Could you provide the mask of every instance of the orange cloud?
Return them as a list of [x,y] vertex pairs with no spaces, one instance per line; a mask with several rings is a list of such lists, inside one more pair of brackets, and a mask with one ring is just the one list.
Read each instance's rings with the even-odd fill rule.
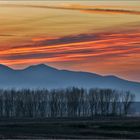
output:
[[67,39],[63,39],[59,38],[51,39],[52,43],[51,45],[47,44],[49,39],[45,40],[40,39],[39,38],[37,46],[35,42],[31,45],[19,46],[12,48],[8,48],[4,50],[1,50],[0,54],[0,58],[3,59],[11,59],[11,64],[14,59],[15,58],[18,64],[18,61],[20,64],[20,60],[24,58],[27,59],[31,59],[32,57],[36,57],[36,59],[41,59],[45,58],[45,60],[49,60],[49,63],[52,59],[52,62],[57,61],[68,61],[68,59],[72,58],[80,60],[79,58],[94,57],[103,55],[108,54],[121,54],[125,55],[129,52],[133,54],[134,52],[135,51],[135,54],[140,52],[139,43],[140,45],[140,34],[139,32],[124,34],[118,33],[120,34],[100,34],[96,35],[98,37],[94,37],[95,35],[93,35],[93,40],[91,36],[90,37],[88,41],[88,38],[84,40],[82,36],[78,38],[78,40],[73,41],[70,36],[65,37],[68,38],[70,42],[67,42]]
[[45,41],[48,40],[53,40],[59,38],[57,37],[39,37],[35,38],[32,38],[32,41],[36,42],[40,41],[44,41],[45,39]]
[[15,67],[19,65],[22,66],[40,63],[51,63],[63,65],[67,62],[67,67],[73,68],[75,67],[80,70],[80,66],[81,68],[83,63],[87,71],[91,71],[104,73],[108,73],[112,72],[117,73],[123,73],[122,70],[125,70],[125,73],[131,73],[132,69],[136,69],[138,74],[140,70],[139,64],[140,56],[140,33],[137,29],[137,31],[125,32],[114,33],[112,32],[92,34],[86,34],[71,36],[57,37],[51,38],[45,37],[37,39],[32,39],[31,43],[28,44],[24,43],[24,45],[20,44],[16,46],[12,47],[6,47],[5,49],[1,49],[0,54],[0,63]]

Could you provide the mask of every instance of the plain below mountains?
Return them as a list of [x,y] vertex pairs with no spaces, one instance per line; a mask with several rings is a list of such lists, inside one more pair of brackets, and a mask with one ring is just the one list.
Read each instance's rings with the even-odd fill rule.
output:
[[21,70],[15,70],[4,65],[0,65],[0,88],[19,88],[49,88],[47,89],[56,88],[63,88],[75,86],[77,87],[90,88],[110,88],[120,90],[125,90],[125,91],[129,90],[134,93],[139,94],[140,94],[140,83],[136,82],[129,81],[122,79],[119,78],[115,76],[103,76],[96,74],[92,73],[75,71],[61,70],[42,64],[38,64],[40,65],[33,65]]

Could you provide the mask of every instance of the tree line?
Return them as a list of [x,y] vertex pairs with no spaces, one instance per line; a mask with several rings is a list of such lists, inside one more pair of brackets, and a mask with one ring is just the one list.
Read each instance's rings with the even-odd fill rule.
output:
[[49,90],[45,89],[39,90],[40,89],[33,90],[29,89],[15,90],[14,89],[8,90],[0,90],[0,117],[13,117],[17,118],[28,117],[35,118],[56,117],[92,117],[100,115],[103,116],[111,116],[126,115],[131,112],[131,107],[134,100],[134,94],[133,94],[128,91],[127,92],[114,90],[110,89],[89,89],[89,90],[81,88],[72,87],[72,88],[61,89],[57,89]]

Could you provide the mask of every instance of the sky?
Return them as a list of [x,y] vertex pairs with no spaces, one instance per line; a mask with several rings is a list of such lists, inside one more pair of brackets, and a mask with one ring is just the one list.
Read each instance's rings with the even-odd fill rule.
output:
[[140,82],[140,1],[19,1],[0,1],[0,63],[11,67],[15,69],[21,69],[31,65],[43,63],[60,69],[65,69],[79,71],[84,71],[96,73],[103,75],[115,75],[125,79]]

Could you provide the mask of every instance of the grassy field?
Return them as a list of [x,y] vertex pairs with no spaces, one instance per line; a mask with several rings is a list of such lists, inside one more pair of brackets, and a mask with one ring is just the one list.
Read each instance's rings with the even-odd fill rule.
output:
[[71,138],[72,139],[83,139],[104,138],[127,138],[131,139],[138,138],[140,139],[140,118],[136,117],[123,118],[119,118],[101,117],[98,117],[94,118],[67,118],[59,119],[61,118],[35,119],[0,119],[0,138],[14,138],[12,139],[21,138],[26,138],[30,139],[41,138],[57,138],[61,139],[62,138],[67,139]]

